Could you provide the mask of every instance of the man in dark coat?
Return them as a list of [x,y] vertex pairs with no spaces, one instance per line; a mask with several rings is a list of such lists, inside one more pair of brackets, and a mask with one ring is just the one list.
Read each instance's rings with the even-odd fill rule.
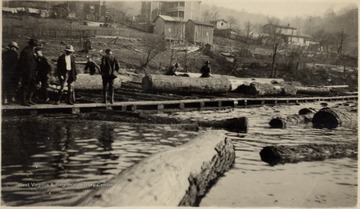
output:
[[210,63],[209,61],[206,61],[204,66],[202,67],[200,71],[202,75],[200,77],[204,78],[208,77],[212,77],[210,75],[211,72]]
[[12,42],[8,44],[8,48],[2,55],[2,94],[3,104],[7,104],[9,101],[14,102],[15,102],[15,92],[17,88],[17,83],[18,79],[16,78],[17,74],[17,64],[19,56],[17,51],[19,48],[17,43],[16,42]]
[[75,94],[74,83],[76,80],[77,76],[77,72],[75,64],[75,57],[71,54],[75,51],[72,45],[68,45],[67,47],[66,45],[65,53],[58,58],[57,65],[57,74],[60,81],[60,88],[58,100],[55,104],[59,104],[61,100],[61,96],[62,96],[65,83],[67,83],[68,87],[68,101],[67,103],[72,105],[75,101]]
[[21,51],[18,63],[17,68],[18,73],[20,73],[21,81],[21,104],[27,106],[31,106],[29,105],[35,104],[32,100],[33,95],[36,89],[36,75],[37,65],[35,51],[36,48],[41,46],[37,39],[30,39],[29,43],[28,41],[28,46],[26,47]]
[[48,88],[48,76],[51,71],[51,66],[48,62],[47,58],[43,56],[41,49],[37,49],[36,51],[37,59],[37,82],[41,82],[41,92],[45,103],[48,103],[49,101],[49,96],[47,88]]
[[96,70],[100,71],[100,66],[89,57],[87,57],[87,62],[85,66],[84,71],[87,71],[89,68],[90,74],[90,75],[94,75],[96,71]]
[[169,67],[169,68],[165,74],[165,75],[176,76],[176,74],[177,76],[176,71],[179,66],[178,62],[177,64],[176,62],[175,65]]
[[104,52],[107,54],[102,57],[100,68],[103,82],[103,103],[107,103],[107,98],[108,90],[110,93],[110,104],[114,103],[114,87],[113,89],[114,79],[118,77],[117,76],[119,69],[119,65],[116,59],[112,54],[112,53],[111,49],[108,49]]

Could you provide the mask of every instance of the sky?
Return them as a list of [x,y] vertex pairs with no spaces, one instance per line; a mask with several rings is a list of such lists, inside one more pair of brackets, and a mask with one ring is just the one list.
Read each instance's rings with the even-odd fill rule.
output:
[[323,15],[327,10],[332,9],[336,12],[348,5],[357,5],[358,0],[202,0],[202,2],[211,5],[215,5],[223,7],[237,10],[241,11],[243,10],[248,12],[257,14],[258,13],[270,16],[274,16],[280,18],[295,16],[305,16],[310,15],[312,16]]

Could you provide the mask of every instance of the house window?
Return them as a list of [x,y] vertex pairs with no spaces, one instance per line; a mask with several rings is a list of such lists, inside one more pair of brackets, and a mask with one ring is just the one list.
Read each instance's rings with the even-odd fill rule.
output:
[[185,2],[180,2],[180,6],[185,6]]
[[221,22],[221,26],[225,25],[223,24],[225,23]]

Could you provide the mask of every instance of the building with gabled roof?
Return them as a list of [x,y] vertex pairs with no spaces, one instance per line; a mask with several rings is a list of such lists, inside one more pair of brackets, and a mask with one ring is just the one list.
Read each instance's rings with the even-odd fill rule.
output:
[[213,43],[214,26],[212,24],[191,19],[186,22],[185,31],[185,39],[191,43],[209,44],[212,45]]
[[166,16],[167,15],[158,15],[153,22],[154,26],[153,33],[158,34],[165,36],[165,39],[170,40],[180,40],[185,38],[185,21],[182,20],[182,18]]

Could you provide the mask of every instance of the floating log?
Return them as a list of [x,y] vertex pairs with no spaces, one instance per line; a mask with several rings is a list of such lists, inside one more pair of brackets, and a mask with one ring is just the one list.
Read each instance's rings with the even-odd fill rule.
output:
[[217,129],[224,129],[231,132],[243,133],[247,133],[248,129],[248,118],[244,117],[234,118],[225,119],[221,120],[210,120],[212,121],[204,120],[196,121],[196,122],[186,119],[171,118],[162,116],[158,116],[150,114],[141,114],[139,117],[143,119],[146,119],[147,122],[152,123],[157,123],[162,124],[160,123],[171,124],[193,124],[199,127],[209,127]]
[[340,126],[351,128],[357,128],[357,113],[351,110],[353,109],[349,108],[331,108],[325,107],[317,112],[314,116],[312,120],[313,126],[315,128],[328,128],[332,129],[337,127]]
[[240,86],[239,87],[236,91],[240,93],[244,93],[250,95],[257,95],[261,96],[270,95],[290,95],[294,96],[297,92],[295,87],[288,85],[276,85],[269,83],[263,83],[253,82],[249,84],[244,84]]
[[155,92],[176,93],[185,94],[194,93],[217,94],[223,94],[229,92],[231,88],[231,85],[227,78],[222,77],[218,78],[209,77],[211,78],[196,78],[176,76],[156,75],[148,75],[143,78],[142,83],[142,87],[144,91],[149,92]]
[[109,187],[98,187],[85,197],[75,203],[78,206],[100,206],[104,207],[117,206],[173,206],[197,206],[210,187],[215,183],[217,178],[222,175],[231,168],[235,160],[235,152],[233,143],[222,132],[216,131],[210,131],[197,137],[184,145],[159,153],[153,155],[149,157],[121,173],[108,182]]
[[263,148],[260,153],[261,160],[267,163],[272,166],[277,164],[292,163],[296,163],[302,161],[317,161],[324,160],[330,158],[339,158],[348,157],[357,158],[357,153],[358,149],[357,147],[357,143],[351,143],[349,144],[311,144],[291,146],[268,146]]
[[313,95],[329,95],[330,93],[330,88],[324,87],[310,87],[296,86],[297,92],[298,94]]
[[199,121],[198,124],[199,126],[206,127],[219,128],[224,129],[231,132],[243,133],[247,133],[248,129],[248,119],[245,117],[241,117],[239,118],[233,118],[216,121]]
[[316,111],[313,109],[308,108],[304,108],[299,111],[299,114],[295,114],[287,116],[288,117],[277,116],[273,117],[270,121],[269,124],[271,128],[285,128],[289,125],[292,125],[303,124],[311,122],[314,115]]

